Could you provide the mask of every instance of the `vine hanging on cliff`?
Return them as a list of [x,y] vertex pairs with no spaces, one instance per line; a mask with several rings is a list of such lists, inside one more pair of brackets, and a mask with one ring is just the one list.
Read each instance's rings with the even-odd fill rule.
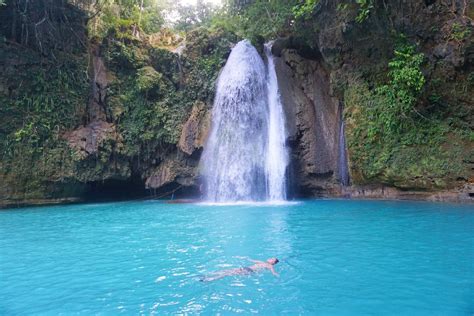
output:
[[374,6],[373,0],[355,0],[355,2],[359,5],[358,14],[355,19],[357,23],[362,23],[368,19]]

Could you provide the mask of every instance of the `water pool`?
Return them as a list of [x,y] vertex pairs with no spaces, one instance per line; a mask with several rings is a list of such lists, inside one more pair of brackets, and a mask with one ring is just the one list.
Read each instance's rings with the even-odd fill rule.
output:
[[[168,204],[157,201],[130,202],[30,208],[0,211],[0,314],[118,313],[133,314],[180,314],[193,313],[214,314],[247,313],[278,314],[411,314],[468,315],[474,313],[474,210],[472,205],[463,205],[410,202],[317,200],[283,205],[255,205],[221,206],[186,204]],[[275,277],[269,272],[244,276],[234,276],[211,282],[198,282],[199,276],[218,270],[248,265],[240,256],[262,259],[276,256],[282,261],[274,267],[281,276]]]

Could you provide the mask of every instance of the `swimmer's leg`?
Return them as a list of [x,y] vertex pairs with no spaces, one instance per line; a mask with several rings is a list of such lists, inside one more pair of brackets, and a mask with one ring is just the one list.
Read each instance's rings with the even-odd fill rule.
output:
[[225,277],[225,275],[220,275],[222,276],[204,276],[198,281],[205,282],[209,282],[217,280]]
[[213,281],[224,278],[224,277],[229,276],[243,274],[245,274],[245,271],[240,268],[236,268],[238,269],[233,269],[221,271],[219,272],[215,272],[210,275],[206,276],[202,276],[199,281],[204,282],[208,282]]

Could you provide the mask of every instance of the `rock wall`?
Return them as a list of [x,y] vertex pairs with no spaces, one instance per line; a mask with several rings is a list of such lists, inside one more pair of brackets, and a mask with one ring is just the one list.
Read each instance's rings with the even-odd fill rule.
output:
[[[180,132],[175,144],[171,146],[164,152],[156,154],[159,159],[158,163],[152,165],[142,172],[146,189],[158,196],[168,196],[172,193],[187,197],[200,197],[200,181],[199,162],[211,124],[211,111],[214,97],[215,85],[220,69],[225,63],[235,40],[235,36],[223,33],[209,34],[205,31],[198,30],[188,35],[187,41],[178,47],[177,52],[180,73],[179,84],[189,90],[189,94],[185,100],[189,105],[187,112],[179,126],[175,126]],[[198,65],[192,63],[204,61],[208,63],[211,59],[215,63],[214,67],[207,71],[206,75],[197,71]]]
[[[215,80],[237,37],[222,30],[213,31],[198,29],[187,34],[186,42],[176,47],[164,47],[159,34],[139,39],[111,32],[101,43],[87,43],[85,19],[76,9],[67,7],[79,35],[58,45],[55,38],[67,38],[69,30],[61,20],[54,20],[54,32],[43,31],[45,37],[31,38],[22,36],[18,25],[6,22],[0,29],[6,40],[0,43],[0,63],[4,70],[0,77],[0,99],[5,106],[0,109],[4,122],[0,128],[1,152],[12,151],[0,161],[0,205],[70,201],[104,193],[165,196],[173,192],[189,195],[199,195],[199,160],[209,130]],[[345,1],[320,1],[311,19],[307,20],[306,35],[292,34],[275,42],[273,48],[278,81],[287,121],[288,145],[291,149],[290,184],[293,196],[341,196],[363,198],[400,198],[460,201],[472,201],[474,197],[474,141],[447,130],[449,141],[441,147],[440,155],[424,164],[437,163],[444,173],[429,173],[430,168],[422,165],[424,157],[416,147],[401,146],[380,173],[368,176],[366,167],[358,159],[355,144],[364,141],[354,134],[358,122],[353,115],[360,104],[351,105],[349,113],[347,90],[356,84],[365,83],[366,89],[359,93],[370,93],[378,83],[386,81],[387,66],[394,52],[394,33],[403,34],[426,56],[423,71],[428,83],[416,109],[422,113],[438,113],[443,122],[455,121],[468,133],[474,129],[474,34],[472,6],[462,0],[411,1],[399,0],[376,1],[368,19],[362,23],[356,22],[357,6],[339,7]],[[53,72],[55,64],[66,64],[73,60],[68,73],[78,85],[64,93],[60,88],[46,91],[49,84],[41,86],[45,96],[37,94],[37,79]],[[338,180],[339,139],[341,112],[345,107],[348,153],[352,187],[342,187]],[[30,103],[45,104],[54,99],[54,109],[42,112],[43,106],[31,116],[37,121],[25,120],[19,107],[28,108]],[[59,122],[69,119],[67,123],[44,124],[55,111],[65,111]],[[39,140],[35,138],[43,125],[56,127]],[[8,21],[14,8],[0,9],[0,16]],[[43,19],[33,8],[29,13],[32,22]],[[456,170],[448,170],[445,161],[455,161]],[[56,84],[63,87],[62,72],[58,72]],[[79,91],[79,84],[86,86],[86,91]]]
[[[348,155],[353,187],[343,188],[337,180],[340,112],[344,107],[349,88],[363,82],[367,83],[369,90],[379,83],[387,80],[388,64],[393,55],[397,36],[403,35],[425,55],[423,70],[427,83],[416,110],[420,115],[433,116],[441,122],[454,121],[467,133],[473,129],[473,94],[468,92],[473,86],[469,80],[473,73],[474,33],[472,9],[466,1],[408,1],[390,0],[375,2],[367,20],[360,24],[354,20],[358,12],[356,6],[339,7],[344,1],[321,1],[311,20],[305,26],[313,31],[311,37],[302,38],[297,34],[276,41],[273,47],[281,93],[287,117],[288,141],[293,150],[292,171],[298,195],[308,196],[321,195],[351,196],[359,198],[403,198],[460,201],[472,201],[474,193],[474,172],[473,163],[474,143],[466,138],[456,136],[456,125],[448,126],[446,143],[435,150],[427,150],[424,145],[402,146],[394,150],[379,174],[369,175],[359,160],[362,153],[353,144],[364,142],[363,135],[355,136],[357,120],[352,117],[357,108],[353,106],[345,114],[350,121],[346,125],[346,135],[350,136]],[[424,160],[422,151],[431,156],[428,160]],[[355,94],[365,92],[353,90]]]
[[280,51],[273,51],[277,56],[275,62],[282,102],[286,116],[286,120],[288,135],[288,144],[291,149],[291,165],[293,178],[292,183],[297,186],[295,194],[312,196],[321,194],[338,186],[336,179],[338,172],[338,147],[340,116],[339,100],[330,94],[329,74],[321,60],[306,59],[300,56],[295,49],[285,48]]
[[[139,39],[112,32],[99,43],[94,40],[81,50],[61,57],[58,64],[66,60],[79,60],[84,62],[65,72],[58,70],[57,83],[61,88],[50,90],[48,81],[40,81],[40,87],[36,83],[36,73],[43,75],[56,66],[54,58],[41,62],[41,53],[34,48],[26,50],[12,42],[0,43],[0,64],[5,65],[5,71],[0,76],[0,97],[5,105],[0,112],[12,121],[0,129],[0,148],[3,156],[0,162],[0,207],[33,204],[41,204],[98,199],[114,199],[144,197],[168,197],[173,194],[190,196],[199,194],[199,160],[210,125],[210,114],[218,72],[225,62],[236,36],[220,30],[212,32],[198,29],[188,33],[185,44],[182,38],[176,41],[180,46],[175,50],[175,42],[165,47],[156,34],[149,40],[145,37]],[[26,123],[19,113],[22,106],[29,107],[32,101],[39,105],[44,100],[53,100],[57,111],[63,111],[75,121],[57,127],[35,143],[30,141],[35,130],[25,129],[25,125],[35,128],[43,122],[50,123],[51,111],[34,113],[39,122]],[[84,91],[74,90],[69,81],[74,82],[79,74],[84,76]],[[74,113],[70,112],[72,96],[77,103],[72,104],[79,110]],[[28,68],[34,70],[29,77]],[[62,116],[58,122],[66,121]],[[22,76],[14,76],[19,71]],[[64,87],[68,93],[62,93]]]

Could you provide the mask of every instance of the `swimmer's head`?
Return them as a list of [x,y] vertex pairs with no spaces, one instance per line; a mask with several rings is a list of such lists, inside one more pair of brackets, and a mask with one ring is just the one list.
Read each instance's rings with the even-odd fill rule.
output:
[[267,260],[268,263],[272,265],[274,265],[278,263],[280,261],[276,258],[271,258]]

